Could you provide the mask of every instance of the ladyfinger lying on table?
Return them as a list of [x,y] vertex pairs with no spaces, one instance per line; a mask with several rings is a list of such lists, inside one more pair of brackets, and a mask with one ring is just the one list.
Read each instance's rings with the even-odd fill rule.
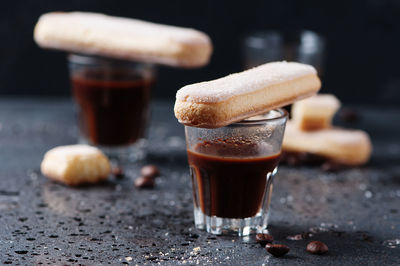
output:
[[285,157],[307,153],[312,155],[316,155],[325,160],[322,161],[328,161],[345,166],[355,166],[365,164],[369,159],[371,154],[372,148],[371,142],[368,134],[361,130],[354,130],[339,128],[335,127],[312,131],[303,131],[298,128],[293,121],[288,121],[286,127],[285,133],[282,146],[283,153],[287,155]]

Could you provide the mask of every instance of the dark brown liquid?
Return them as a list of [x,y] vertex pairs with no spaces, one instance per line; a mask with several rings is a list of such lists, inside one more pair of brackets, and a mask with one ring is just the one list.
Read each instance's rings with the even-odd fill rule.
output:
[[72,76],[72,87],[74,96],[79,106],[79,118],[82,131],[92,144],[107,146],[118,146],[130,144],[135,142],[144,135],[148,113],[150,94],[150,88],[152,84],[152,80],[142,78],[126,72],[117,71],[105,74],[100,71],[84,71],[86,72],[76,73]]
[[[259,147],[254,144],[249,144],[226,142],[207,142],[198,144],[194,149],[195,151],[188,150],[188,158],[190,166],[193,172],[191,177],[197,179],[192,182],[199,187],[193,186],[194,192],[199,197],[195,200],[205,215],[226,218],[244,218],[254,216],[260,210],[267,182],[267,174],[272,172],[279,162],[279,154],[262,157],[257,156],[259,153]],[[234,154],[238,157],[225,157],[230,154]]]

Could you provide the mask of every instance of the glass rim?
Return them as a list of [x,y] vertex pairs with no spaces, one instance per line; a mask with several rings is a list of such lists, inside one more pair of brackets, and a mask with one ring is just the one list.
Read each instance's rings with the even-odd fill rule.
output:
[[85,65],[101,64],[114,65],[119,65],[134,66],[139,65],[147,67],[154,67],[154,64],[149,63],[145,62],[136,61],[107,57],[95,55],[86,54],[72,53],[68,53],[67,55],[67,59],[69,63]]
[[260,30],[258,31],[254,31],[248,34],[244,39],[244,43],[248,48],[259,49],[263,49],[267,46],[268,46],[272,44],[276,46],[280,46],[283,45],[283,35],[280,31],[274,30]]
[[277,108],[270,110],[262,115],[264,115],[272,111],[275,111],[279,113],[279,115],[275,117],[269,118],[264,118],[249,120],[251,117],[245,119],[238,122],[237,122],[227,125],[228,127],[230,126],[234,126],[253,125],[264,124],[268,122],[276,121],[289,118],[288,117],[288,111],[282,108]]

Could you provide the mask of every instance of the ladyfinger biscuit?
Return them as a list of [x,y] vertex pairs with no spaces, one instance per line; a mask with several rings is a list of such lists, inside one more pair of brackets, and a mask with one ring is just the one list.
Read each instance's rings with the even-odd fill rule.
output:
[[298,100],[308,97],[314,94],[319,90],[321,83],[314,68],[308,65],[292,62],[284,62],[278,62],[268,63],[246,71],[230,75],[216,80],[189,85],[182,88],[177,92],[174,110],[176,116],[180,123],[194,127],[213,128],[221,127],[244,119],[253,116],[264,113],[271,109],[286,105]]
[[106,156],[97,148],[86,145],[70,145],[66,146],[60,146],[47,151],[41,164],[41,170],[43,174],[51,179],[61,182],[68,185],[75,186],[83,184],[89,184],[98,182],[104,180],[109,176],[111,169],[110,163]]
[[329,94],[318,94],[314,96],[294,103],[293,103],[291,112],[293,121],[300,130],[316,130],[330,127],[332,122],[332,118],[340,107],[340,103],[338,99],[333,95]]
[[39,19],[34,30],[34,38],[37,44],[44,48],[63,50],[71,52],[111,57],[120,59],[140,61],[185,67],[199,67],[208,63],[212,50],[212,45],[208,36],[204,33],[193,29],[163,25],[133,19],[109,16],[102,14],[83,12],[53,12],[42,15]]
[[350,130],[332,127],[314,131],[301,131],[292,121],[288,121],[286,127],[285,133],[282,146],[283,152],[292,153],[308,153],[324,157],[332,161],[345,165],[360,165],[366,163],[370,158],[372,147],[370,139],[366,132],[359,130]]

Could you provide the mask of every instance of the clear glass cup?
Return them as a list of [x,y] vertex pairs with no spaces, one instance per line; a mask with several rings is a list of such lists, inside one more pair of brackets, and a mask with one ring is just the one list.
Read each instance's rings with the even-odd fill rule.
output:
[[315,32],[309,30],[305,30],[291,34],[284,34],[278,31],[270,30],[266,30],[264,31],[259,31],[248,34],[244,39],[243,55],[244,57],[244,68],[246,69],[260,65],[268,62],[285,60],[290,61],[295,61],[312,65],[317,69],[319,76],[320,76],[324,73],[325,54],[326,50],[325,39],[320,35]]
[[253,117],[224,127],[213,129],[198,128],[185,126],[188,159],[192,181],[195,226],[199,229],[203,229],[212,234],[231,234],[245,236],[255,232],[262,232],[267,228],[268,224],[269,207],[271,198],[273,177],[276,173],[281,151],[281,146],[287,119],[287,112],[282,109],[276,109],[265,114]]
[[248,35],[244,40],[243,54],[244,56],[244,64],[245,70],[268,62],[276,61],[280,61],[284,59],[283,38],[282,34],[277,31],[258,31]]
[[296,61],[314,66],[317,70],[319,76],[322,76],[324,74],[325,46],[325,41],[323,37],[312,31],[306,30],[301,32],[300,37],[300,41],[296,51]]
[[149,64],[119,60],[107,58],[74,54],[70,54],[68,58],[72,92],[76,103],[80,134],[80,142],[97,146],[103,150],[111,159],[119,161],[134,161],[144,158],[146,154],[145,132],[149,115],[149,108],[151,89],[155,78],[153,66]]

